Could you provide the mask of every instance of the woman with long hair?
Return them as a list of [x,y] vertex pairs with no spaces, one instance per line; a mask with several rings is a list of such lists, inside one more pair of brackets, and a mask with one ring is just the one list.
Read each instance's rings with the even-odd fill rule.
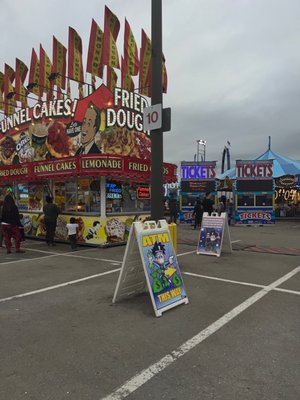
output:
[[20,217],[19,211],[12,196],[8,194],[5,198],[3,203],[2,212],[2,228],[4,241],[7,252],[7,254],[11,254],[11,239],[13,238],[14,240],[16,252],[20,253],[25,251],[20,249],[21,238],[21,234],[20,230],[21,226]]

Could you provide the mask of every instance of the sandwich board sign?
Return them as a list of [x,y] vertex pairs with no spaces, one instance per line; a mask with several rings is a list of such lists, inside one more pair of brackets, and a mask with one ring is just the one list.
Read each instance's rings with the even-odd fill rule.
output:
[[229,251],[232,252],[232,249],[230,235],[227,217],[226,213],[221,213],[220,217],[216,212],[209,215],[206,211],[203,215],[200,232],[197,248],[197,254],[211,255],[215,256],[220,257],[223,244],[226,245]]
[[139,222],[134,222],[131,227],[121,269],[113,299],[113,303],[148,290],[150,295],[155,314],[158,318],[163,312],[181,304],[188,304],[188,299],[171,238],[166,220],[159,220],[157,225],[155,221]]

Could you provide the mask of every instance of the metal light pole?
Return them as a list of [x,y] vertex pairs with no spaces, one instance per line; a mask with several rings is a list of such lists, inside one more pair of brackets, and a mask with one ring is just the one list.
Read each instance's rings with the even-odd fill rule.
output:
[[[164,214],[163,195],[163,128],[153,130],[150,132],[151,144],[151,218],[156,221],[163,218]],[[158,104],[162,104],[162,0],[152,0],[151,19],[152,60],[152,88],[151,102],[152,106]]]
[[202,140],[197,140],[197,162],[201,161],[200,160],[200,145],[204,146],[203,147],[203,161],[205,161],[206,157],[206,141],[201,139]]

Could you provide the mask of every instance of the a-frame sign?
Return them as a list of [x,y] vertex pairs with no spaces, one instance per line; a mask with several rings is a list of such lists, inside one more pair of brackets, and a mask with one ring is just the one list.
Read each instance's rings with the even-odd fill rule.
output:
[[113,299],[113,303],[137,294],[144,292],[148,289],[156,317],[161,316],[163,312],[172,308],[180,304],[188,304],[188,299],[171,238],[166,220],[160,220],[157,225],[154,221],[148,221],[144,223],[136,222],[132,224],[123,260],[122,266]]
[[229,228],[228,221],[226,212],[219,215],[216,213],[209,214],[205,212],[203,215],[200,232],[197,248],[197,254],[211,255],[219,257],[221,254],[222,247],[226,246],[228,251],[232,253],[232,248]]

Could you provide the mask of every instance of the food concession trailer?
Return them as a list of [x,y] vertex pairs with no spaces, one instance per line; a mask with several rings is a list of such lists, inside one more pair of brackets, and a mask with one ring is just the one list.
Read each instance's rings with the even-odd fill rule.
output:
[[[0,197],[4,197],[8,189],[13,193],[20,211],[23,215],[22,221],[26,236],[45,238],[44,216],[42,211],[46,196],[51,195],[61,211],[57,223],[55,239],[63,241],[68,240],[66,225],[73,216],[79,225],[78,236],[78,243],[98,245],[107,245],[126,242],[132,222],[146,219],[150,213],[151,192],[149,183],[151,171],[150,162],[151,145],[149,136],[143,131],[142,120],[143,107],[148,104],[146,99],[138,94],[118,88],[112,93],[103,84],[92,94],[80,100],[64,99],[38,103],[33,107],[20,110],[0,122]],[[164,182],[177,182],[176,165],[164,163]]]

